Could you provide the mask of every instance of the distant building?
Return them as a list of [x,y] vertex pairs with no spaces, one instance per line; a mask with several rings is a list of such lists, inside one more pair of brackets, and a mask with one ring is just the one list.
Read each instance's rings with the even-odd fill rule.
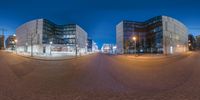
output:
[[[174,53],[186,52],[188,49],[188,31],[186,26],[179,21],[173,18],[165,16],[158,16],[153,18],[152,18],[144,22],[129,21],[125,20],[120,22],[116,27],[116,34],[117,48],[117,52],[120,53],[132,53],[136,52],[153,53],[173,54]],[[136,40],[132,40],[134,36]]]
[[88,38],[87,47],[88,52],[98,52],[98,46],[97,45],[92,39]]
[[15,35],[12,35],[8,36],[8,37],[5,42],[6,48],[6,49],[11,50],[15,50],[16,46],[16,36]]
[[196,41],[195,37],[191,34],[189,34],[188,37],[188,47],[190,51],[192,51],[196,49]]
[[88,52],[92,52],[92,48],[93,40],[89,38],[87,40],[87,50]]
[[[86,52],[87,52],[87,32],[84,31],[80,26],[76,24],[58,25],[57,25],[50,21],[45,19],[35,19],[37,20],[33,20],[26,23],[17,28],[16,33],[16,37],[18,41],[17,44],[17,51],[22,52],[27,52],[29,53],[33,51],[34,54],[39,54],[43,55],[54,54],[69,54],[71,55],[80,54],[80,55]],[[33,50],[30,48],[33,47]]]
[[4,35],[0,35],[0,50],[3,50],[5,48],[4,45],[4,37],[5,39]]
[[93,41],[92,44],[92,52],[99,52],[99,49],[97,44]]
[[103,44],[102,49],[101,47],[101,52],[104,53],[115,54],[116,52],[116,46],[112,44]]
[[200,35],[196,36],[196,48],[199,49],[200,49]]

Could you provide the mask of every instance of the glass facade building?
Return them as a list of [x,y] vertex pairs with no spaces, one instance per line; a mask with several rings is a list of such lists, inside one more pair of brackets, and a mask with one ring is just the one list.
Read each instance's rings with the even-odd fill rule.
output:
[[88,37],[87,44],[87,48],[88,52],[92,52],[92,50],[93,40],[89,38]]
[[196,37],[196,49],[200,50],[200,35],[199,35],[197,36]]
[[84,31],[81,27],[76,24],[58,25],[46,19],[38,19],[31,21],[24,24],[17,28],[16,33],[16,37],[18,41],[17,45],[18,49],[18,51],[25,52],[31,52],[31,48],[30,47],[32,43],[34,49],[34,53],[39,54],[49,54],[50,52],[55,53],[69,53],[73,54],[77,51],[79,53],[83,53],[87,51],[87,32]]
[[[177,20],[173,18],[166,16],[157,16],[155,17],[150,19],[144,22],[129,21],[125,20],[120,22],[116,27],[116,32],[117,52],[120,53],[132,53],[136,52],[143,53],[160,53],[169,54],[185,52],[188,50],[188,36],[187,27]],[[133,40],[133,37],[136,37],[136,41]]]

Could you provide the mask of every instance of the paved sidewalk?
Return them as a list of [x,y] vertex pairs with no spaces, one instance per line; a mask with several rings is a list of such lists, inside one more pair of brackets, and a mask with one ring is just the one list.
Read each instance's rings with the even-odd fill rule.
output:
[[2,52],[6,52],[14,54],[18,56],[19,56],[23,57],[37,60],[52,61],[65,60],[74,59],[75,58],[84,56],[85,55],[79,56],[66,55],[60,56],[45,56],[33,55],[33,56],[32,58],[30,54],[20,53],[12,52],[8,51],[4,51]]
[[192,54],[193,53],[195,52],[187,52],[187,53],[173,54],[166,55],[162,54],[140,54],[134,55],[136,54],[131,54],[117,55],[121,57],[121,56],[129,58],[137,59],[141,59],[139,58],[144,59],[157,59],[168,58],[180,56],[188,56]]
[[[51,56],[46,57],[36,56],[31,57],[30,55],[19,55],[18,53],[18,56],[20,56],[32,59],[40,60],[51,61],[64,60],[76,58],[76,56],[66,56],[56,57],[49,57]],[[77,57],[81,57],[79,56],[77,56]]]

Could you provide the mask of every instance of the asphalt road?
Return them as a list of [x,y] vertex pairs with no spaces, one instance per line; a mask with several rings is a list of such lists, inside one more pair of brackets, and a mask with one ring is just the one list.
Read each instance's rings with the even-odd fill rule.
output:
[[65,60],[61,61],[44,61],[31,59],[18,56],[11,53],[0,52],[0,100],[200,100],[200,52],[195,52],[188,54],[176,56],[164,57],[159,58],[155,57],[151,58],[140,58],[128,57],[123,55],[117,56],[113,56],[101,54],[95,54],[82,57],[74,59]]

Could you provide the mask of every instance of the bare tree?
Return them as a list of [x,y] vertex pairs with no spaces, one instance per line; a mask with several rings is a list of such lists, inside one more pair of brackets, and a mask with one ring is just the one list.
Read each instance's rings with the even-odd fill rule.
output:
[[30,43],[31,47],[31,57],[33,57],[33,45],[34,39],[37,35],[38,24],[38,20],[36,20],[36,23],[34,31],[30,30],[29,29],[26,24],[25,28],[26,27],[27,38],[27,42]]

